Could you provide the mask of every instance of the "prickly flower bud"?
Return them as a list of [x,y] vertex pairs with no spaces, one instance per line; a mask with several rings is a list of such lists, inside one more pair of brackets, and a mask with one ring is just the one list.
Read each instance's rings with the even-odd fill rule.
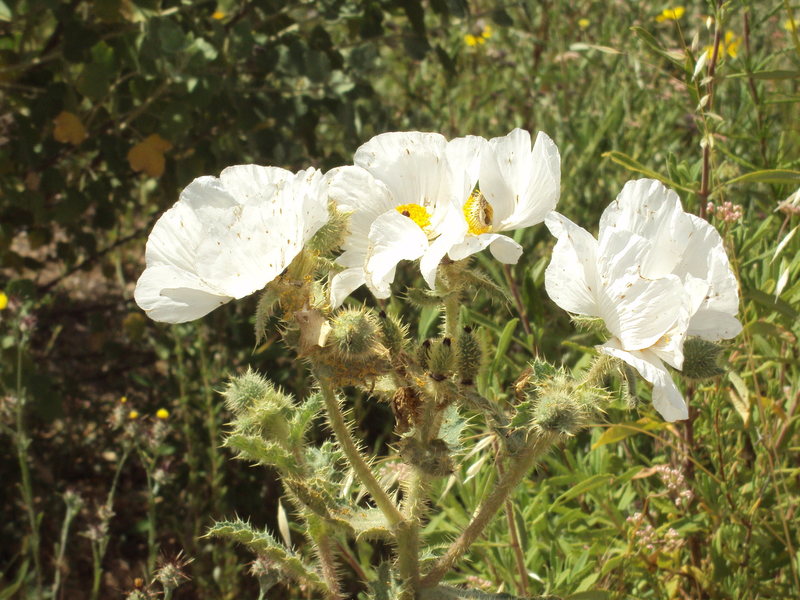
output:
[[531,406],[530,417],[533,428],[542,432],[547,432],[570,436],[575,434],[586,425],[594,414],[602,410],[602,406],[607,400],[607,391],[585,384],[578,384],[562,370],[558,370],[551,377],[537,382],[528,389],[527,396]]
[[456,350],[456,371],[462,384],[467,385],[472,385],[479,374],[483,361],[483,352],[479,341],[475,335],[471,327],[464,327],[462,332],[457,341]]
[[436,381],[442,381],[450,376],[453,370],[455,361],[455,350],[451,338],[445,337],[432,343],[429,354],[429,359],[428,370],[432,378]]
[[722,350],[721,346],[712,342],[699,338],[689,338],[684,343],[684,360],[682,374],[686,377],[692,379],[706,379],[722,375],[726,372],[718,363],[718,358]]
[[268,393],[271,388],[270,382],[249,367],[247,371],[242,375],[232,378],[227,387],[223,393],[226,407],[236,415],[240,415],[247,410],[258,400]]
[[328,343],[335,352],[346,359],[368,359],[380,348],[379,337],[380,327],[377,319],[372,311],[365,309],[348,309],[341,310],[332,320]]
[[392,315],[388,315],[382,310],[379,315],[381,328],[383,333],[384,342],[386,347],[394,357],[405,351],[408,343],[408,325],[402,322],[399,318]]
[[429,362],[431,347],[431,342],[429,339],[425,339],[420,345],[417,350],[417,362],[422,369],[427,369]]

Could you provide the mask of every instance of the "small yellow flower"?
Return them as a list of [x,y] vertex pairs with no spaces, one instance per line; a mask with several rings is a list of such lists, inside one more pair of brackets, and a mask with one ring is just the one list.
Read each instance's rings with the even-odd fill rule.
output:
[[127,396],[122,396],[120,399],[120,403],[124,404],[128,402]]
[[493,33],[493,28],[489,25],[485,25],[480,36],[484,39],[487,39],[491,37]]
[[787,31],[791,33],[797,31],[797,24],[794,20],[793,18],[789,18],[785,20],[783,24],[783,28]]
[[736,58],[738,52],[738,48],[741,42],[741,38],[737,36],[731,31],[727,31],[725,35],[724,49],[728,55],[732,58]]
[[139,416],[139,412],[135,410],[131,410],[128,414],[128,418],[132,420],[134,420],[138,418]]
[[226,15],[224,12],[217,10],[212,14],[212,18],[216,20],[220,20],[224,19]]
[[582,18],[578,20],[578,25],[580,29],[586,29],[589,27],[590,23],[589,19],[585,18]]
[[159,420],[160,419],[164,420],[168,418],[170,414],[168,410],[164,408],[157,409],[156,416]]
[[466,34],[464,37],[464,41],[467,46],[474,47],[480,44],[485,43],[485,40],[481,37],[470,34]]
[[682,6],[678,6],[674,8],[667,8],[662,11],[655,19],[658,23],[671,20],[676,21],[682,18],[685,13],[685,8]]
[[8,298],[6,294],[4,292],[0,291],[0,310],[4,310],[8,305]]

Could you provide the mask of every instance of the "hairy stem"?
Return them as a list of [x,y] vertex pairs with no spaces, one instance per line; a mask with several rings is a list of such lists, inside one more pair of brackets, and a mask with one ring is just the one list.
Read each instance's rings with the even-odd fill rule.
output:
[[335,556],[330,536],[324,531],[317,533],[311,533],[315,528],[311,527],[309,531],[315,546],[320,563],[320,568],[323,579],[328,587],[326,597],[330,600],[343,600],[339,578],[337,571]]
[[453,566],[469,549],[472,544],[481,534],[492,518],[504,504],[507,497],[520,482],[533,466],[538,458],[556,441],[557,435],[545,433],[538,435],[534,441],[511,459],[508,469],[500,479],[489,496],[484,499],[472,520],[457,539],[450,546],[444,555],[439,558],[429,573],[424,576],[421,582],[422,587],[433,587],[446,575]]
[[323,377],[316,374],[326,407],[330,423],[339,444],[346,456],[356,475],[372,497],[376,505],[382,512],[391,526],[396,526],[403,520],[403,516],[398,508],[377,480],[368,464],[362,456],[354,440],[346,423],[334,391],[329,382]]

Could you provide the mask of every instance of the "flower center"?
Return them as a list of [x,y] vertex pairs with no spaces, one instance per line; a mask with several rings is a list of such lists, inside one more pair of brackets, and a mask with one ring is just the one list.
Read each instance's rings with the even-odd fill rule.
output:
[[469,227],[469,233],[473,235],[479,235],[490,231],[492,227],[493,209],[482,193],[476,189],[472,193],[463,206],[463,213]]
[[426,235],[430,233],[431,223],[431,216],[426,208],[418,204],[403,204],[395,207],[400,214],[409,218],[421,228],[426,234]]

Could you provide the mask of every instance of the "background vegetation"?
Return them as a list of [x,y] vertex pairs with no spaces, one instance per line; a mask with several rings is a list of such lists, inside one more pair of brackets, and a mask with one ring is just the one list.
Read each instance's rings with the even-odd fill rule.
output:
[[[291,514],[283,510],[275,474],[232,461],[219,442],[227,419],[217,393],[229,373],[251,365],[302,398],[306,384],[302,370],[272,338],[254,349],[251,300],[225,306],[198,323],[168,327],[149,322],[131,299],[149,229],[191,179],[242,162],[326,169],[350,162],[355,148],[378,132],[406,129],[436,130],[448,135],[503,135],[516,126],[549,132],[562,151],[562,213],[590,229],[628,178],[654,176],[678,190],[687,209],[707,216],[722,232],[741,283],[743,333],[726,347],[726,374],[709,383],[685,387],[693,408],[691,420],[669,426],[652,411],[645,386],[640,407],[615,406],[604,421],[549,456],[518,492],[506,519],[498,518],[451,581],[493,590],[583,598],[787,598],[800,596],[800,444],[798,440],[800,251],[798,195],[785,201],[800,185],[798,5],[788,1],[687,2],[679,18],[674,6],[625,1],[327,0],[317,1],[1,0],[0,5],[0,440],[0,598],[115,598],[137,589],[147,596],[162,591],[152,578],[157,567],[181,555],[190,560],[176,598],[256,598],[258,588],[244,552],[201,536],[214,519],[238,514],[291,539]],[[575,328],[543,292],[543,274],[552,241],[542,226],[516,233],[528,252],[513,270],[479,257],[480,264],[517,299],[515,305],[475,304],[465,310],[488,339],[500,345],[485,377],[500,404],[524,363],[536,354],[572,366],[586,365],[596,338]],[[441,510],[428,529],[444,537],[459,532],[476,501],[494,481],[491,440],[486,440],[435,497]],[[369,447],[385,453],[391,441],[391,411],[368,397],[354,397],[354,413]],[[355,574],[368,569],[387,550],[364,543],[339,548]],[[435,326],[436,314],[421,311],[419,337]],[[718,52],[696,67],[718,32]],[[354,573],[348,585],[354,597],[366,589]],[[280,588],[284,598],[305,597],[299,589]],[[741,216],[723,207],[726,201],[741,206]]]

